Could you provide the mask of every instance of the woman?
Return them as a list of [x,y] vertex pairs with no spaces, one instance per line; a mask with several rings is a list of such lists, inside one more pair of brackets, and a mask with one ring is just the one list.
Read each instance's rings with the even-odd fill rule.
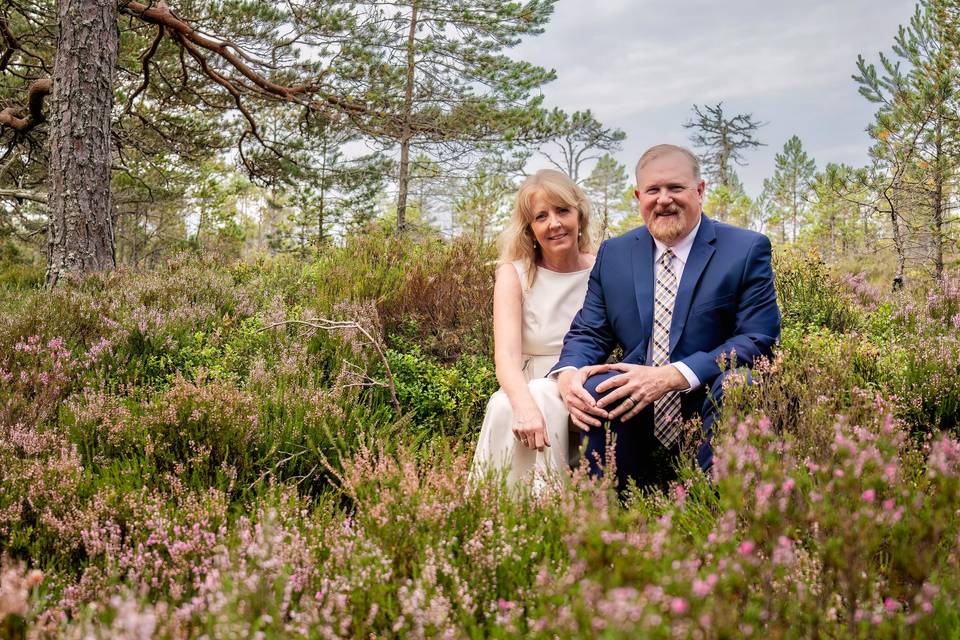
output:
[[556,170],[541,170],[526,180],[520,188],[510,222],[500,238],[501,255],[494,290],[494,330],[496,375],[502,388],[493,395],[488,404],[471,472],[474,479],[490,469],[505,469],[509,487],[531,482],[535,488],[567,465],[568,415],[556,389],[556,382],[543,378],[558,360],[564,336],[583,302],[594,258],[589,230],[590,205],[583,191],[566,175]]

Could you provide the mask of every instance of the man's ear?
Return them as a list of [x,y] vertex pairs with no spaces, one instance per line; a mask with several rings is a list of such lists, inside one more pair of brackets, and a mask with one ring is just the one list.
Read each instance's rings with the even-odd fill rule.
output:
[[697,186],[697,191],[700,198],[702,201],[705,191],[705,181],[701,180]]

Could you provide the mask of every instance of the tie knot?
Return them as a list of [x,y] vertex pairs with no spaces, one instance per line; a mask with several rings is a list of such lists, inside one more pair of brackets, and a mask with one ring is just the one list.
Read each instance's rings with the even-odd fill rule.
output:
[[660,259],[661,265],[665,267],[669,267],[675,254],[673,252],[671,248],[667,248],[662,255]]

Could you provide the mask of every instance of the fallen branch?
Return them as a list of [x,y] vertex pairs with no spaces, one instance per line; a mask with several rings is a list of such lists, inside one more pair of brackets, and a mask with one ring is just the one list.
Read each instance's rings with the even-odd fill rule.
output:
[[362,325],[355,321],[337,321],[321,318],[314,322],[299,320],[289,320],[273,323],[264,327],[263,331],[282,326],[291,325],[299,325],[325,331],[357,331],[361,333],[377,352],[385,369],[387,379],[386,386],[390,393],[391,402],[397,412],[401,413],[401,406],[397,397],[395,380],[386,355],[378,340],[373,337]]

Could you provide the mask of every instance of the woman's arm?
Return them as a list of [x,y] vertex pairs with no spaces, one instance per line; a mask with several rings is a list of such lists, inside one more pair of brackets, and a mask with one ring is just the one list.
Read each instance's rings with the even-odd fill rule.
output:
[[505,264],[498,267],[494,291],[494,332],[495,350],[494,357],[498,382],[508,398],[514,415],[513,432],[527,446],[542,450],[543,446],[549,446],[544,418],[529,391],[523,370],[521,338],[522,332],[522,289],[518,273],[512,264]]

